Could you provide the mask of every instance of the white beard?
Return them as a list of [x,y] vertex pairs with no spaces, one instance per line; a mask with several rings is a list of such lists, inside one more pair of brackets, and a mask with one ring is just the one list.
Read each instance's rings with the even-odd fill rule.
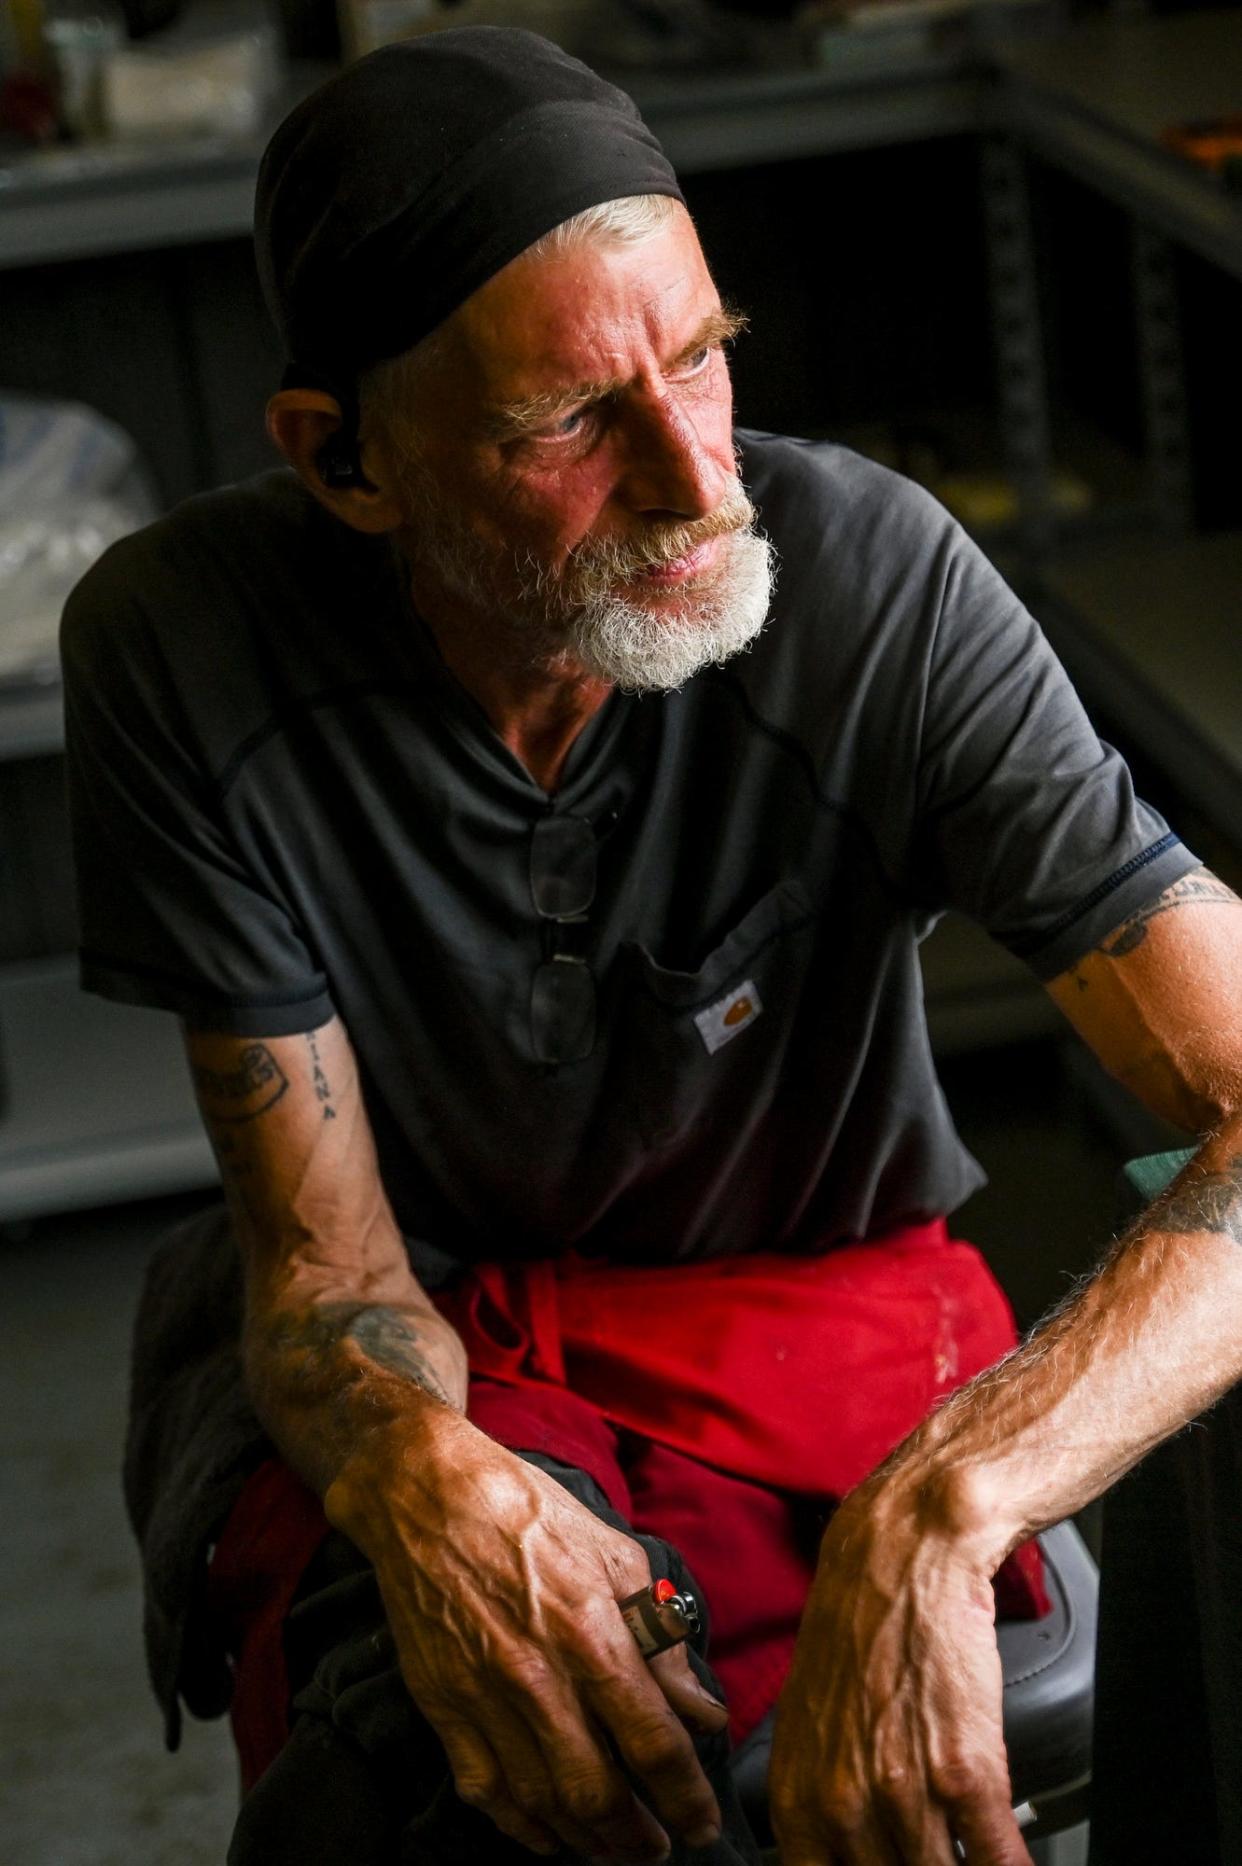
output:
[[753,642],[767,620],[774,583],[774,549],[751,525],[722,539],[718,562],[704,588],[687,590],[676,613],[660,613],[612,594],[590,598],[570,622],[562,654],[589,673],[628,692],[676,690],[707,665],[720,665]]
[[[575,669],[629,692],[676,690],[705,666],[722,663],[752,643],[767,620],[775,578],[775,549],[756,528],[755,515],[740,487],[709,520],[653,527],[645,545],[584,545],[564,570],[553,573],[526,552],[502,561],[464,524],[421,465],[407,461],[404,479],[414,521],[409,537],[412,557],[476,614],[508,626],[532,666]],[[617,583],[633,583],[644,568],[671,561],[715,536],[720,542],[709,572],[649,607],[635,597],[616,594]]]

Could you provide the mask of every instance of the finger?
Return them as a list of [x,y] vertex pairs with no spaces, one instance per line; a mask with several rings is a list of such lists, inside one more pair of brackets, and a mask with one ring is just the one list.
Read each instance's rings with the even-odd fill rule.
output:
[[955,1850],[948,1823],[942,1810],[929,1805],[924,1797],[913,1799],[886,1786],[876,1797],[881,1822],[891,1845],[893,1858],[900,1862],[917,1861],[920,1866],[956,1866],[961,1857]]
[[932,1786],[946,1812],[948,1827],[960,1842],[970,1866],[1032,1866],[1014,1813],[1007,1763],[1002,1749],[997,1759],[971,1763],[962,1761],[932,1769]]
[[929,1798],[926,1780],[921,1770],[916,1773],[899,1766],[877,1764],[872,1792],[873,1803],[878,1822],[892,1846],[894,1856],[900,1861],[918,1861],[921,1866],[955,1866],[958,1858],[944,1808]]
[[557,1766],[549,1764],[531,1729],[496,1705],[481,1713],[481,1729],[496,1758],[509,1793],[521,1813],[555,1833],[563,1843],[576,1853],[588,1856],[598,1852],[600,1838],[574,1816],[564,1805]]
[[[520,1717],[531,1740],[537,1745],[555,1792],[555,1804],[547,1819],[560,1831],[569,1822],[574,1830],[587,1833],[590,1842],[583,1850],[592,1855],[614,1851],[637,1860],[660,1860],[668,1853],[668,1836],[649,1809],[638,1799],[595,1728],[584,1714],[584,1707],[563,1677],[546,1674],[536,1686],[529,1672],[522,1691]],[[513,1704],[485,1727],[499,1756],[509,1752],[515,1742]]]
[[940,1866],[938,1854],[902,1850],[886,1830],[877,1803],[858,1783],[834,1793],[823,1783],[789,1785],[776,1780],[770,1794],[770,1814],[782,1866]]
[[671,1708],[694,1732],[707,1734],[723,1730],[729,1722],[729,1712],[724,1703],[711,1695],[695,1674],[684,1645],[656,1655],[648,1663],[648,1670],[659,1686]]
[[538,1854],[549,1856],[560,1851],[560,1838],[548,1824],[528,1814],[509,1793],[499,1761],[489,1743],[475,1730],[463,1723],[441,1720],[433,1725],[445,1749],[454,1779],[455,1790],[461,1800],[484,1813],[506,1835]]
[[880,1829],[869,1823],[846,1837],[838,1827],[830,1834],[828,1824],[814,1836],[804,1827],[795,1838],[790,1838],[787,1828],[774,1829],[781,1866],[939,1866],[939,1855],[916,1851],[906,1852],[897,1850]]
[[1013,1813],[1006,1781],[999,1805],[993,1798],[985,1804],[961,1805],[950,1814],[950,1824],[962,1846],[962,1855],[970,1866],[1032,1866],[1031,1857]]
[[692,1845],[705,1846],[717,1837],[721,1828],[720,1810],[685,1728],[672,1713],[660,1687],[631,1644],[627,1653],[618,1653],[615,1663],[585,1686],[586,1700],[610,1735],[627,1768],[646,1785],[660,1818]]

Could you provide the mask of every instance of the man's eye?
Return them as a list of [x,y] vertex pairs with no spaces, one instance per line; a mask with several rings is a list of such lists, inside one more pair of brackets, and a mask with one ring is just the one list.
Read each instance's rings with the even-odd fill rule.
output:
[[592,408],[589,404],[568,412],[538,431],[535,436],[536,440],[553,443],[578,437],[585,430],[592,413]]
[[711,358],[716,346],[709,344],[705,344],[683,361],[682,370],[684,374],[691,375],[699,373],[704,369]]

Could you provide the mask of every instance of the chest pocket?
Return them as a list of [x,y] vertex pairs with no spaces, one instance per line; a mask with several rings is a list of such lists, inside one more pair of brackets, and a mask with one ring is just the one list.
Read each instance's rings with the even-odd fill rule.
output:
[[807,893],[799,882],[786,879],[760,898],[693,973],[664,967],[639,943],[628,945],[628,1097],[645,1146],[659,1150],[711,1135],[713,1145],[728,1144],[728,1136],[743,1137],[759,1121],[772,1099],[795,1024],[818,916]]

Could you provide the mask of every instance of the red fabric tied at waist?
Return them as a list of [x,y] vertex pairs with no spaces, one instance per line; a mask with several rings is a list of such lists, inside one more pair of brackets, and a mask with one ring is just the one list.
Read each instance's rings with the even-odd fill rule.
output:
[[[435,1301],[462,1335],[471,1371],[513,1385],[561,1384],[592,1402],[609,1421],[730,1473],[794,1494],[836,1500],[853,1487],[912,1431],[941,1397],[999,1359],[1017,1341],[1012,1311],[976,1249],[949,1237],[942,1219],[812,1256],[766,1253],[652,1267],[603,1263],[574,1255],[533,1262],[477,1265]],[[997,1578],[998,1610],[1008,1617],[1037,1617],[1048,1609],[1037,1548],[1029,1545],[1008,1561]]]

